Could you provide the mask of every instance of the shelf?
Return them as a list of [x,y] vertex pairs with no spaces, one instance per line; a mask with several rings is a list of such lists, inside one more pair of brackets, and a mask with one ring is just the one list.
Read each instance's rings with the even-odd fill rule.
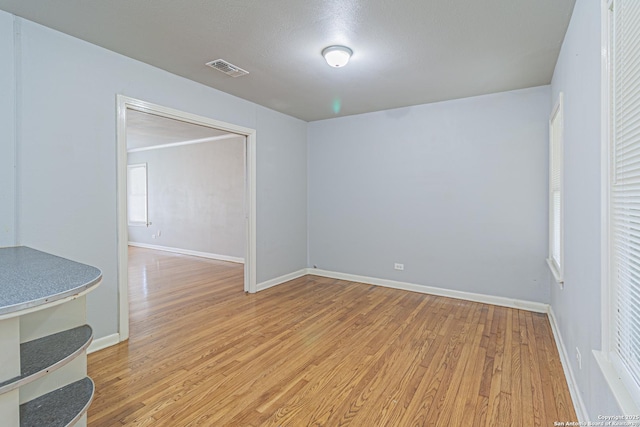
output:
[[53,427],[86,426],[86,413],[94,395],[94,383],[87,375],[86,352],[93,338],[93,332],[86,319],[86,294],[95,289],[101,281],[103,273],[97,268],[23,246],[13,247],[0,247],[0,427],[6,427]]
[[91,342],[93,335],[91,327],[84,325],[25,343],[20,345],[21,375],[7,381],[0,383],[0,394],[5,393],[37,379],[65,365],[85,350]]
[[102,277],[101,271],[97,268],[52,255],[26,247],[9,247],[0,249],[0,318],[10,317],[25,314],[27,309],[38,309],[44,306],[63,302],[67,299],[87,292],[99,284]]
[[81,380],[72,383],[26,403],[20,405],[20,427],[37,427],[41,426],[54,427],[64,427],[72,425],[80,419],[86,412],[93,398],[94,392],[94,386],[93,382],[90,378],[86,377]]

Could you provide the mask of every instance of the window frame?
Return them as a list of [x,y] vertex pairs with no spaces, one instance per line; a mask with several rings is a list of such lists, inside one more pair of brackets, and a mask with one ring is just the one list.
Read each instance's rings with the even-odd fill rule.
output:
[[[146,162],[144,163],[128,164],[127,167],[127,222],[128,226],[142,226],[149,227],[148,206],[148,166]],[[140,221],[132,221],[130,213],[132,199],[131,188],[131,170],[142,168],[144,169],[144,220]]]
[[[551,271],[556,282],[562,288],[564,283],[564,172],[564,93],[560,92],[549,119],[549,243],[547,263]],[[558,205],[556,210],[556,205],[555,192],[559,192],[559,197],[557,201]],[[557,135],[554,131],[556,123],[558,132]],[[555,246],[556,241],[558,246],[556,255]],[[556,237],[556,225],[558,234]]]

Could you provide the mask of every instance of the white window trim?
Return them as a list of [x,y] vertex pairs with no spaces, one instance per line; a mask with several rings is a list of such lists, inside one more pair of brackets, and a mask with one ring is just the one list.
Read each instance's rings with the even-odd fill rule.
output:
[[[553,275],[556,282],[562,287],[564,283],[564,183],[563,172],[564,166],[563,162],[564,154],[564,113],[563,100],[564,96],[561,91],[549,119],[549,245],[547,263]],[[554,258],[554,252],[553,247],[555,239],[554,232],[554,208],[553,169],[554,161],[559,163],[559,172],[560,204],[559,245],[559,263]],[[560,120],[559,124],[560,128],[560,141],[555,141],[553,134],[553,128],[555,120]],[[554,142],[560,145],[558,159],[554,158]]]
[[[147,163],[139,163],[137,164],[131,164],[127,165],[127,175],[129,174],[129,170],[133,168],[137,168],[144,167],[145,175],[145,213],[145,217],[144,221],[132,221],[129,219],[128,210],[127,211],[127,220],[128,226],[141,226],[148,227],[150,224],[148,216],[148,170]],[[127,206],[129,203],[129,194],[127,188]],[[127,176],[127,181],[130,178]]]
[[601,0],[601,178],[601,307],[602,329],[602,351],[594,350],[594,355],[603,375],[611,390],[618,405],[625,415],[640,415],[640,406],[633,396],[639,393],[631,385],[628,377],[620,366],[617,355],[614,350],[615,342],[615,310],[612,310],[612,302],[616,301],[615,290],[611,285],[612,281],[611,257],[612,253],[610,200],[610,188],[612,181],[611,132],[612,132],[610,116],[611,112],[611,67],[610,60],[611,32],[611,13],[614,0]]

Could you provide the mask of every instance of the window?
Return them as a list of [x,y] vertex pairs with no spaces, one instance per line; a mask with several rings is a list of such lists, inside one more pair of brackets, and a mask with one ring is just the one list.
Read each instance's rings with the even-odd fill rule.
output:
[[549,155],[550,161],[549,172],[550,170],[549,185],[550,189],[549,194],[549,256],[547,261],[556,281],[561,284],[563,283],[563,269],[564,265],[563,256],[563,186],[562,182],[563,146],[563,94],[560,93],[551,115],[549,123],[550,133],[549,131],[550,146]]
[[609,15],[609,103],[609,162],[608,209],[609,225],[607,230],[609,258],[608,273],[605,284],[609,289],[609,339],[608,345],[609,357],[619,377],[636,407],[640,407],[640,45],[637,40],[640,29],[640,3],[636,0],[614,0]]
[[143,164],[136,164],[128,165],[127,176],[127,206],[128,224],[136,226],[148,226],[147,197],[147,166],[144,162]]

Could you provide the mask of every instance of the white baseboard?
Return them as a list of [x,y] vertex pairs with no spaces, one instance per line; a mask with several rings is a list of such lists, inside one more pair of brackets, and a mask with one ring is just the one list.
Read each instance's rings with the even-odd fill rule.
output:
[[87,350],[87,355],[92,353],[103,349],[119,343],[120,341],[118,332],[107,336],[96,339],[90,344]]
[[568,353],[561,335],[555,314],[552,307],[549,305],[548,312],[548,316],[564,372],[575,411],[579,422],[586,424],[589,419],[585,404],[577,387],[570,361],[573,360],[568,357]]
[[398,289],[465,300],[484,303],[518,309],[541,313],[548,313],[548,304],[496,296],[466,292],[416,284],[385,279],[375,278],[350,274],[335,272],[312,268],[307,268],[307,274],[374,285]]
[[244,264],[244,258],[217,254],[212,253],[195,251],[186,249],[177,248],[161,246],[135,242],[128,242],[129,246],[139,247],[144,248],[157,250],[194,256],[205,258]]
[[[301,277],[305,275],[312,275],[386,287],[403,290],[478,302],[518,309],[548,314],[549,319],[574,407],[579,422],[587,422],[588,414],[583,400],[577,388],[575,379],[566,348],[559,329],[553,309],[550,305],[541,303],[488,295],[465,292],[390,280],[329,271],[312,268],[305,268],[285,275],[262,282],[257,285],[257,290],[261,291]],[[111,335],[94,340],[87,350],[89,354],[119,343],[119,334],[115,333]],[[165,250],[151,245],[134,244],[130,243],[131,246],[148,247],[152,249]]]
[[269,288],[303,276],[307,274],[307,269],[305,268],[279,277],[262,282],[257,285],[257,291],[261,291]]

